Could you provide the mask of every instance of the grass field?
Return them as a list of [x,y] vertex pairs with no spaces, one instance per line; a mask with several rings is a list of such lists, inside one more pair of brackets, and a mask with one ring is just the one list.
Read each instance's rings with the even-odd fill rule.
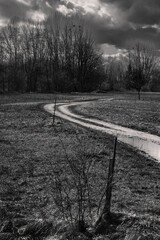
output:
[[32,93],[27,93],[23,94],[0,94],[0,104],[12,103],[33,102],[54,102],[55,98],[59,101],[63,102],[68,101],[75,100],[76,101],[91,99],[97,99],[101,96],[103,96],[103,94],[82,94],[78,93],[76,94],[72,93],[66,94],[46,94],[40,93],[36,94]]
[[142,94],[142,101],[137,100],[137,96],[133,94],[129,95],[119,94],[115,94],[112,101],[98,101],[92,102],[88,104],[78,106],[73,110],[84,115],[100,119],[123,126],[142,131],[151,133],[160,136],[160,94]]
[[[63,220],[56,202],[58,196],[54,188],[55,170],[58,165],[63,175],[63,170],[67,165],[67,158],[75,161],[75,165],[79,159],[93,162],[89,179],[91,191],[91,201],[92,219],[86,218],[91,226],[97,217],[96,212],[98,207],[98,203],[105,189],[109,159],[113,156],[113,143],[114,139],[110,136],[85,129],[65,121],[59,121],[53,128],[51,116],[43,110],[43,103],[34,105],[0,105],[0,114],[1,118],[0,127],[0,153],[1,157],[0,166],[0,221],[1,225],[6,219],[26,219],[28,222],[39,219],[50,221],[54,224],[53,236],[58,224],[61,228],[67,223]],[[112,203],[112,212],[117,213],[122,213],[123,222],[107,235],[109,239],[124,239],[128,232],[136,232],[147,239],[159,239],[160,235],[160,165],[155,161],[149,159],[123,144],[118,143],[117,150]],[[54,95],[33,95],[4,96],[0,103],[9,102],[18,102],[39,101],[54,102]],[[72,99],[80,100],[89,99],[89,94],[87,97],[79,95],[75,96],[70,95],[68,96],[63,95],[58,98],[69,102]],[[59,239],[63,231],[57,235],[57,238],[50,239]],[[68,178],[71,179],[71,175],[68,171]],[[92,94],[91,98],[98,98]],[[98,239],[97,236],[92,239]],[[70,191],[74,191],[74,187]],[[73,198],[73,204],[75,195]]]

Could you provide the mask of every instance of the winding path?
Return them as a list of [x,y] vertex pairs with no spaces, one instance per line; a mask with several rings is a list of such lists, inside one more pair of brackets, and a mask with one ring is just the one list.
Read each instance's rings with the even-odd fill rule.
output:
[[[81,115],[72,113],[69,108],[69,107],[88,103],[90,102],[75,102],[71,103],[61,103],[57,104],[56,109],[56,116],[77,124],[85,127],[100,131],[109,134],[116,136],[117,136],[119,141],[123,142],[132,146],[144,152],[153,158],[159,161],[160,163],[160,137],[147,133],[146,133],[128,128],[119,126],[111,123],[108,123],[104,121],[92,118],[85,117]],[[44,109],[48,112],[52,114],[54,114],[54,104],[48,104],[44,106]],[[102,102],[102,99],[98,100]],[[113,99],[107,99],[109,100],[107,101],[111,100]]]

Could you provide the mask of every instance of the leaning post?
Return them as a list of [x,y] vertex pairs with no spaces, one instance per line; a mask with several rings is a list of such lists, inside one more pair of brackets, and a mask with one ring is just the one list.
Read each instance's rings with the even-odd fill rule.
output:
[[53,122],[52,125],[54,125],[55,121],[55,115],[56,109],[57,97],[55,97],[54,110],[53,118]]
[[112,221],[111,210],[111,199],[112,195],[113,181],[114,171],[116,156],[117,141],[117,137],[116,135],[114,142],[114,150],[112,159],[110,159],[109,164],[108,174],[106,190],[105,191],[105,201],[103,210],[100,217],[99,218],[95,225],[95,233],[98,234],[104,232]]
[[110,214],[111,202],[112,192],[113,182],[114,170],[116,155],[117,139],[117,137],[115,137],[114,144],[114,148],[113,157],[114,158],[110,159],[109,164],[108,176],[107,185],[106,192],[105,196],[106,194],[106,199],[104,208],[104,212],[107,212],[105,213]]

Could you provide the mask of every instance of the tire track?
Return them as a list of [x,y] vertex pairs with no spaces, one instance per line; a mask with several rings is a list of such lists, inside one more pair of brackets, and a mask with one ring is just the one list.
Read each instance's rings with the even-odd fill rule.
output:
[[[143,133],[145,132],[135,130],[110,123],[100,120],[83,116],[78,114],[74,114],[74,113],[70,111],[69,107],[90,103],[88,102],[74,102],[72,103],[59,103],[57,106],[56,112],[56,116],[62,118],[66,120],[82,126],[85,127],[99,131],[112,135],[117,136],[118,140],[131,146],[141,151],[160,162],[160,137],[147,133]],[[48,104],[44,106],[44,109],[48,112],[52,114],[54,113],[54,104]],[[109,101],[113,99],[108,99],[108,101]],[[99,100],[102,101],[103,99]]]

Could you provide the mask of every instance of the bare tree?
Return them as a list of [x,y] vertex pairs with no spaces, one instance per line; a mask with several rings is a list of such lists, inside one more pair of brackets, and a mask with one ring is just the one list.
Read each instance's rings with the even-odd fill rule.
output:
[[22,33],[23,37],[22,46],[22,50],[24,58],[24,70],[26,75],[26,79],[27,91],[37,91],[38,79],[39,75],[41,75],[43,66],[43,62],[45,57],[45,47],[44,34],[44,30],[43,26],[39,23],[28,22],[23,26]]
[[155,68],[157,69],[155,70],[149,83],[149,86],[148,86],[150,90],[154,92],[154,91],[157,92],[155,91],[159,92],[160,90],[160,69],[159,68]]
[[150,44],[141,42],[140,41],[135,43],[134,43],[130,49],[128,51],[128,58],[129,60],[127,74],[127,82],[129,87],[137,90],[139,101],[140,99],[140,94],[142,87],[148,83],[153,73],[156,68],[157,62],[157,57],[155,51],[155,50]]
[[99,84],[99,81],[102,75],[103,67],[101,56],[97,48],[93,37],[87,29],[85,25],[78,20],[66,17],[60,18],[58,15],[54,17],[52,22],[37,23],[29,21],[22,25],[15,21],[11,21],[1,32],[2,38],[0,51],[2,52],[5,57],[5,63],[2,59],[2,54],[1,55],[1,63],[6,66],[6,74],[5,76],[8,88],[8,91],[30,91],[34,92],[38,90],[47,92],[56,91],[66,92],[73,91],[86,91],[95,90]]
[[47,55],[46,53],[45,60],[47,65],[45,70],[46,72],[46,76],[47,84],[48,88],[52,89],[52,91],[59,91],[61,90],[60,83],[60,76],[62,72],[63,59],[64,57],[62,46],[62,40],[61,21],[60,16],[56,14],[57,15],[53,16],[53,20],[45,23],[45,33],[46,51]]
[[80,91],[84,91],[93,90],[91,87],[92,85],[94,89],[100,83],[96,80],[99,79],[100,81],[100,72],[98,71],[102,65],[102,60],[101,55],[99,51],[96,46],[94,39],[92,35],[84,25],[80,25],[75,27],[77,28],[77,29],[75,37],[76,50],[77,68],[77,80],[80,86]]
[[11,20],[6,27],[2,29],[3,47],[3,48],[5,52],[7,65],[8,65],[8,90],[12,90],[19,91],[22,85],[20,75],[20,70],[23,59],[23,57],[21,49],[21,38],[20,27],[17,22],[17,19],[15,18],[13,19],[11,19]]

